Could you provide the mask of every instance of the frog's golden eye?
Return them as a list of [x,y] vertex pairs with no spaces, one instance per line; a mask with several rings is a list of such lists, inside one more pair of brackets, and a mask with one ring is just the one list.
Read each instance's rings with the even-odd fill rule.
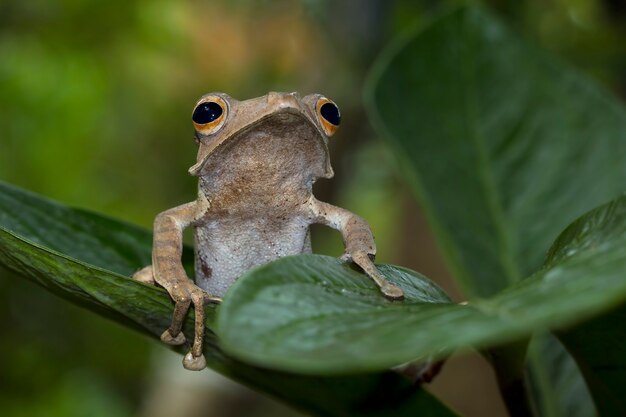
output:
[[341,117],[339,109],[335,103],[325,97],[321,97],[317,102],[316,106],[316,110],[319,117],[320,122],[324,131],[328,136],[332,136],[336,131],[339,125],[340,125]]
[[192,119],[195,128],[200,134],[209,135],[215,133],[220,129],[224,122],[228,107],[225,101],[218,96],[203,98],[196,106],[192,115]]

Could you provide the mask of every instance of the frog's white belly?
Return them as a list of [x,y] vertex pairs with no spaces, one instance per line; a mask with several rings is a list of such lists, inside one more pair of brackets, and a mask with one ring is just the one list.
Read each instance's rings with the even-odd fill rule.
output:
[[235,280],[251,268],[285,256],[311,252],[309,233],[309,226],[312,220],[302,216],[287,218],[278,218],[269,216],[266,220],[257,218],[246,220],[239,218],[222,218],[210,221],[206,224],[195,227],[195,246],[196,250],[195,269],[195,281],[198,286],[212,295],[222,297]]

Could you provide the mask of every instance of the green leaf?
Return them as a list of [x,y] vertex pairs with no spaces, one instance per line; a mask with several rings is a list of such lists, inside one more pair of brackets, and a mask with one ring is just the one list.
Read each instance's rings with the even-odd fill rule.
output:
[[480,8],[463,8],[448,15],[422,31],[412,33],[388,49],[378,62],[372,73],[366,98],[373,121],[383,137],[391,144],[429,217],[456,276],[469,296],[488,296],[533,273],[540,267],[552,242],[564,228],[582,214],[610,200],[623,191],[626,183],[626,115],[616,100],[578,73],[529,45]]
[[[80,210],[71,209],[0,182],[0,264],[40,284],[51,291],[86,308],[157,338],[169,324],[173,307],[168,295],[163,289],[143,284],[126,277],[149,262],[151,250],[151,234],[136,227]],[[370,416],[385,416],[392,412],[402,415],[412,415],[426,411],[434,416],[448,417],[456,415],[427,393],[392,372],[385,372],[360,376],[314,377],[270,371],[243,364],[223,354],[213,333],[208,329],[205,341],[205,356],[210,367],[223,374],[314,415],[343,417],[359,415]],[[188,319],[184,330],[189,340],[193,333],[193,323]],[[209,322],[214,314],[214,307],[208,307]],[[25,305],[24,314],[36,306]],[[186,260],[193,259],[188,251]]]
[[569,330],[556,334],[574,357],[582,372],[601,416],[609,416],[626,415],[626,329],[624,325],[626,321],[626,306],[622,306],[615,311]]
[[[415,322],[436,314],[443,308],[454,309],[446,295],[426,278],[406,269],[385,265],[379,266],[381,273],[405,291],[405,302],[393,302],[385,299],[373,282],[352,266],[335,258],[318,255],[302,255],[295,257],[287,257],[255,269],[242,276],[229,290],[220,308],[216,328],[225,349],[229,352],[248,361],[262,365],[290,371],[318,374],[329,374],[363,372],[386,369],[420,356],[437,353],[436,349],[416,355],[410,333],[414,331]],[[446,335],[438,335],[440,345],[447,340]],[[430,331],[429,327],[423,327],[423,331]]]
[[67,208],[37,195],[0,182],[0,227],[36,245],[50,249],[58,253],[119,274],[128,276],[135,272],[137,268],[151,263],[151,235],[146,231],[135,226],[103,217],[83,210]]
[[545,264],[549,267],[553,264],[574,256],[580,252],[589,251],[601,251],[603,246],[610,242],[622,239],[626,236],[626,227],[622,221],[626,216],[626,194],[608,203],[589,212],[575,221],[560,234],[548,252]]
[[572,417],[593,417],[597,415],[595,411],[594,402],[586,383],[574,359],[567,352],[557,338],[549,334],[534,337],[529,347],[529,352],[534,359],[529,365],[527,375],[537,392],[534,393],[535,408],[539,417],[563,416]]
[[[385,369],[404,362],[432,357],[441,358],[458,349],[489,348],[530,336],[537,331],[561,328],[579,323],[585,319],[596,316],[626,302],[626,233],[608,233],[592,245],[581,239],[575,251],[571,250],[529,278],[488,299],[478,299],[466,305],[449,304],[445,296],[424,277],[403,268],[381,265],[381,273],[405,291],[406,297],[403,302],[390,302],[381,297],[375,285],[348,265],[334,258],[312,255],[284,258],[251,271],[243,276],[232,286],[219,310],[216,330],[225,349],[233,355],[249,362],[281,370],[315,374],[327,374],[371,371]],[[626,210],[612,212],[611,225],[618,230],[626,229]],[[626,207],[626,196],[611,204]],[[588,231],[587,236],[600,236],[601,232]]]
[[[587,381],[600,413],[607,416],[626,415],[626,329],[624,325],[626,318],[626,306],[621,306],[619,309],[581,326],[559,333],[559,337],[577,361]],[[620,220],[626,216],[626,196],[623,197],[580,218],[563,232],[550,251],[547,263],[551,264],[573,256],[582,251],[601,251],[608,238],[623,239],[626,234],[626,228]],[[626,281],[626,270],[622,270],[622,276]]]
[[[626,183],[626,114],[617,100],[576,71],[530,45],[481,8],[462,8],[446,16],[423,30],[417,29],[386,50],[373,69],[366,92],[367,106],[374,124],[391,146],[425,211],[454,276],[469,297],[491,295],[537,270],[541,265],[551,242],[566,225],[585,212],[609,200],[623,191]],[[529,355],[534,368],[546,368],[546,363],[533,352]],[[578,404],[563,404],[552,415],[567,415],[565,410]],[[539,384],[548,387],[556,382],[552,378]],[[587,396],[573,394],[562,398],[581,399]],[[559,371],[555,369],[545,374],[555,376]]]

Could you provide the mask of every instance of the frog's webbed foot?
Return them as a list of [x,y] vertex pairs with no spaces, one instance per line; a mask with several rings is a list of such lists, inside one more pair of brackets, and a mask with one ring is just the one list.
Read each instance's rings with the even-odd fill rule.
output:
[[[174,317],[172,320],[172,325],[164,331],[161,335],[161,341],[169,345],[176,346],[182,345],[186,342],[185,335],[181,330],[175,337],[171,332],[176,330],[177,327],[174,327],[174,322],[180,313],[177,313],[175,306],[174,308]],[[204,304],[210,303],[217,304],[222,303],[222,298],[214,297],[205,292],[204,295]],[[177,303],[176,305],[180,308],[185,308],[185,312],[182,315],[184,321],[185,314],[189,308],[189,305]],[[181,327],[182,329],[182,322]]]
[[165,330],[161,337],[162,342],[172,345],[180,345],[186,342],[182,329],[185,317],[192,303],[193,304],[195,313],[195,333],[193,343],[190,351],[185,356],[183,360],[183,366],[189,370],[199,371],[206,367],[206,361],[203,354],[203,343],[205,327],[205,312],[204,308],[205,304],[210,302],[217,303],[221,301],[219,298],[213,297],[198,287],[192,281],[186,279],[177,281],[168,290],[175,304],[172,322],[169,328]]
[[384,276],[379,271],[366,251],[359,250],[352,253],[347,253],[341,258],[345,260],[349,259],[358,265],[378,286],[385,297],[391,300],[401,300],[405,297],[402,289],[386,280]]
[[[195,334],[192,347],[183,360],[183,365],[186,369],[193,370],[203,370],[206,366],[206,362],[202,352],[204,333],[204,319],[205,315],[204,308],[205,304],[210,303],[220,303],[221,299],[211,296],[207,293],[198,287],[185,277],[177,281],[167,290],[175,303],[173,317],[170,327],[163,332],[160,338],[162,342],[172,346],[178,346],[186,343],[186,338],[182,330],[185,317],[192,303],[193,303],[195,312]],[[154,275],[152,265],[140,269],[131,277],[141,282],[157,285]]]
[[[154,274],[152,265],[149,265],[139,270],[132,275],[132,279],[148,284],[154,285],[158,285],[154,278]],[[163,333],[160,338],[166,344],[175,346],[184,344],[186,340],[184,335],[181,330],[174,336],[170,331],[171,328],[167,328]]]
[[404,293],[400,288],[387,281],[377,268],[370,257],[375,255],[376,251],[374,239],[370,227],[364,219],[344,209],[310,198],[308,205],[313,217],[313,222],[324,224],[341,231],[346,250],[342,260],[347,261],[352,261],[361,267],[366,274],[376,283],[385,297],[392,300],[400,300],[404,298]]

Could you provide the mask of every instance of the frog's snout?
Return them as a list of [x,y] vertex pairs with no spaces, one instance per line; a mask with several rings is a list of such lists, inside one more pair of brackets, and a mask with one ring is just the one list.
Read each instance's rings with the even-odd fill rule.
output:
[[270,92],[267,96],[267,104],[277,110],[291,108],[301,110],[301,103],[299,94],[296,92],[287,93],[281,92]]

